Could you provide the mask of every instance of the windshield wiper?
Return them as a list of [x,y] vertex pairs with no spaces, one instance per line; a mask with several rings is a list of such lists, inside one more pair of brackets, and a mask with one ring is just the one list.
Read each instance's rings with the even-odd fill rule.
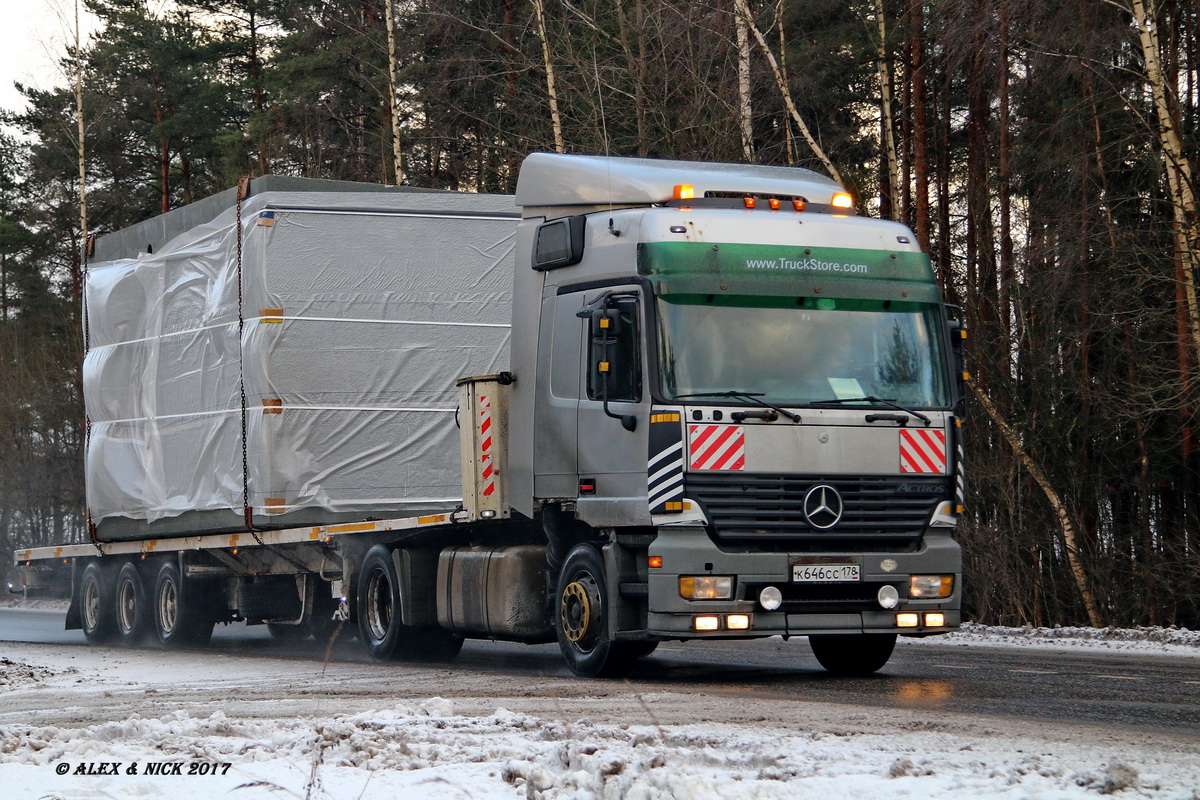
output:
[[917,411],[902,406],[895,403],[890,399],[881,398],[873,396],[865,396],[858,398],[844,398],[812,401],[809,405],[831,405],[864,402],[868,402],[886,405],[887,406],[909,414],[923,421],[927,427],[932,425],[932,419],[925,415]]
[[739,399],[771,409],[796,423],[802,422],[800,416],[761,399],[765,393],[733,391],[722,391],[718,392],[704,392],[675,395],[676,399],[691,398],[724,398]]

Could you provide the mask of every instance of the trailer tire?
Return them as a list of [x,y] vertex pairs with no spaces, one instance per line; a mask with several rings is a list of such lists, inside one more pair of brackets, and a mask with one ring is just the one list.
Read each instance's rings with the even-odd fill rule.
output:
[[111,579],[111,572],[96,561],[87,565],[80,582],[80,614],[82,630],[88,642],[94,644],[104,644],[112,641],[116,635],[115,602],[113,598],[114,585]]
[[214,623],[212,609],[206,606],[204,588],[196,581],[185,580],[177,563],[169,560],[161,566],[156,579],[153,597],[153,612],[155,631],[158,641],[167,648],[205,645],[211,639]]
[[647,642],[621,642],[610,639],[608,631],[608,602],[603,557],[595,546],[581,543],[571,550],[564,561],[556,587],[556,633],[564,661],[576,676],[588,678],[612,678],[624,676],[639,658],[649,652]]
[[463,638],[436,626],[422,627],[404,625],[401,621],[401,609],[404,599],[400,593],[400,584],[390,550],[386,546],[376,545],[368,551],[361,564],[357,586],[357,611],[359,635],[370,657],[376,661],[398,660],[403,661],[441,662],[452,660],[462,647]]
[[892,654],[897,638],[896,634],[824,634],[808,636],[814,656],[823,668],[836,675],[853,676],[863,676],[873,674],[886,665]]
[[135,564],[130,561],[123,564],[118,574],[114,595],[114,604],[117,634],[121,643],[130,646],[141,645],[147,640],[153,629],[152,613],[145,589],[145,583],[140,572]]

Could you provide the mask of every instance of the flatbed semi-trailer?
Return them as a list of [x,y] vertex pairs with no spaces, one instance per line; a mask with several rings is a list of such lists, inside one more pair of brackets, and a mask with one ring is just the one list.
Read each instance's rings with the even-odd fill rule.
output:
[[203,644],[219,622],[265,622],[277,636],[329,636],[349,624],[374,659],[450,659],[466,637],[557,643],[578,676],[618,675],[664,640],[807,635],[820,662],[833,672],[868,673],[886,664],[897,637],[945,634],[961,623],[961,555],[952,535],[963,500],[961,319],[941,298],[928,260],[904,225],[859,217],[843,188],[816,173],[790,168],[537,154],[524,162],[515,199],[450,193],[359,192],[325,183],[314,192],[240,189],[227,208],[196,209],[103,239],[89,279],[85,394],[92,423],[87,469],[91,543],[17,550],[23,591],[70,596],[67,624],[97,641]]

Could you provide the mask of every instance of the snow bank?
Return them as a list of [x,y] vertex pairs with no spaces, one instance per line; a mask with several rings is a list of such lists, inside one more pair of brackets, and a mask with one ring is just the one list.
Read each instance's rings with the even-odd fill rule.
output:
[[965,622],[960,631],[947,635],[915,640],[925,644],[958,646],[987,645],[1048,648],[1057,649],[1089,649],[1135,651],[1140,653],[1200,656],[1200,632],[1178,627],[1095,628],[1081,627],[1016,627],[988,626]]
[[[79,727],[8,726],[0,730],[0,784],[9,798],[149,798],[311,798],[381,800],[400,798],[495,798],[535,800],[769,800],[803,797],[839,798],[898,797],[1085,798],[1122,791],[1131,797],[1191,798],[1200,780],[1200,764],[1193,755],[1099,745],[1047,744],[989,736],[964,737],[960,731],[916,730],[842,733],[720,724],[637,726],[553,721],[498,709],[489,716],[455,716],[452,701],[436,697],[412,706],[401,705],[361,714],[274,720],[240,719],[219,711],[203,718],[180,713]],[[81,764],[117,763],[117,775],[75,775]],[[145,775],[148,764],[181,763],[182,775]],[[196,764],[221,764],[216,774],[186,775]]]

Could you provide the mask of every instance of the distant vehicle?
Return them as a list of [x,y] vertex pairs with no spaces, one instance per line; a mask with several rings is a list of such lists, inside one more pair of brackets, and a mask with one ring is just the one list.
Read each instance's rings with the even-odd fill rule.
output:
[[928,259],[903,225],[860,217],[843,187],[810,171],[790,168],[534,153],[523,162],[515,198],[268,177],[100,239],[87,281],[85,394],[90,423],[86,471],[91,543],[16,551],[25,592],[71,594],[67,624],[94,642],[204,644],[217,622],[262,621],[276,636],[328,636],[349,621],[373,659],[448,660],[468,637],[558,643],[569,669],[583,677],[619,675],[665,640],[808,636],[820,664],[834,672],[865,675],[886,665],[898,636],[946,633],[960,625],[961,555],[952,535],[962,505],[962,324],[955,309],[943,305]]

